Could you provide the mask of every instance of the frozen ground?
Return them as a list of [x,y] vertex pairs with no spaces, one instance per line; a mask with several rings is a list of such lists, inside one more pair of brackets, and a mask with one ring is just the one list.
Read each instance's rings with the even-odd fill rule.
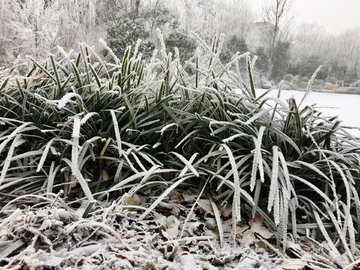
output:
[[[302,106],[316,104],[316,107],[318,110],[323,112],[323,116],[337,116],[342,122],[342,126],[348,127],[349,126],[353,127],[357,127],[357,129],[347,129],[347,131],[353,134],[358,137],[360,137],[360,95],[342,94],[329,93],[319,92],[309,92],[304,101],[303,102]],[[284,101],[290,97],[294,97],[299,104],[305,94],[305,92],[301,91],[291,90],[282,90],[280,98]],[[277,96],[279,90],[273,90],[267,95]],[[263,89],[257,89],[257,94],[260,95],[267,91]]]
[[[209,200],[200,199],[190,220],[185,224],[185,218],[181,214],[181,209],[189,208],[194,202],[195,196],[187,190],[181,194],[176,192],[174,196],[183,195],[190,204],[169,201],[159,206],[164,207],[145,220],[139,220],[139,213],[135,211],[123,211],[122,206],[99,202],[97,209],[86,218],[81,218],[88,202],[84,202],[77,210],[68,207],[61,198],[49,205],[51,201],[39,203],[39,197],[23,196],[23,201],[17,199],[17,203],[27,203],[26,209],[20,210],[17,205],[12,203],[1,210],[0,227],[0,269],[21,269],[38,270],[42,269],[65,270],[79,269],[88,270],[130,269],[153,270],[181,270],[254,269],[265,270],[306,269],[337,270],[339,258],[332,258],[320,251],[309,241],[304,238],[301,245],[288,240],[285,250],[279,250],[274,246],[276,239],[272,233],[262,226],[260,217],[256,217],[238,227],[234,246],[229,222],[224,221],[222,226],[224,234],[224,246],[220,247],[217,231]],[[164,212],[165,208],[174,210],[174,215]],[[180,231],[185,227],[185,234],[180,237]],[[146,209],[146,204],[137,207]]]

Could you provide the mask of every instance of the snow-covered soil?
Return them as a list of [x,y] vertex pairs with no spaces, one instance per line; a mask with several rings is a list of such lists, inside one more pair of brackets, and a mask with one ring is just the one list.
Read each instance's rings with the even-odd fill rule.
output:
[[[303,102],[302,107],[305,105],[311,105],[316,104],[315,108],[318,110],[323,112],[323,116],[337,116],[342,122],[342,127],[356,127],[356,129],[346,129],[349,133],[353,134],[357,137],[360,137],[360,95],[344,94],[335,93],[317,92],[309,92]],[[290,97],[294,97],[297,103],[299,104],[305,95],[305,91],[287,90],[282,90],[280,98],[283,100],[289,99]],[[272,90],[268,95],[276,97],[278,93],[278,90]],[[257,89],[256,91],[259,96],[267,91],[263,89]]]
[[[174,192],[162,201],[153,213],[143,220],[138,218],[148,206],[148,199],[153,196],[137,196],[135,205],[118,205],[114,202],[97,203],[96,208],[86,219],[82,217],[88,202],[83,201],[80,206],[69,207],[61,198],[48,198],[37,196],[25,196],[21,199],[14,201],[0,211],[0,269],[28,269],[32,270],[45,269],[97,269],[143,269],[147,270],[154,269],[192,270],[203,269],[273,269],[277,270],[288,269],[323,269],[338,269],[338,265],[342,265],[343,257],[333,258],[321,251],[305,238],[301,240],[301,244],[294,244],[290,238],[286,245],[279,249],[276,246],[276,236],[262,225],[262,219],[258,216],[251,218],[244,218],[237,227],[235,239],[232,232],[230,213],[226,208],[221,215],[223,239],[219,239],[219,232],[209,199],[203,198],[196,203],[197,191],[192,189],[182,192]],[[194,205],[193,212],[189,217],[184,216]]]

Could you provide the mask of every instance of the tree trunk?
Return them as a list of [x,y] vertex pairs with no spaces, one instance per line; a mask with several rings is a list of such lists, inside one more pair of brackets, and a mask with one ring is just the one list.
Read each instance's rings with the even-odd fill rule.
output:
[[139,10],[140,4],[140,0],[135,0],[134,5],[130,8],[132,8],[132,10],[130,14],[130,16],[129,14],[131,20],[136,20],[139,16]]

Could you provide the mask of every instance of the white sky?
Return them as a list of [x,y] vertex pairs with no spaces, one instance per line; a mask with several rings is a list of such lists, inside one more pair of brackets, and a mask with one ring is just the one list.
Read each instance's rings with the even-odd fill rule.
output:
[[[295,21],[298,23],[304,22],[309,23],[316,23],[324,27],[326,31],[332,34],[338,34],[350,28],[356,27],[360,27],[360,0],[295,0],[293,11],[296,13]],[[258,11],[260,6],[268,0],[250,0],[247,2],[254,7],[254,11]],[[274,1],[276,0],[269,0]]]

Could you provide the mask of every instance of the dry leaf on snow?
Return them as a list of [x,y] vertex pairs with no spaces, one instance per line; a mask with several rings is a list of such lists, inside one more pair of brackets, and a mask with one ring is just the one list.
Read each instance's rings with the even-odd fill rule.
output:
[[292,260],[282,263],[281,267],[285,270],[295,270],[302,269],[306,266],[305,265],[302,261],[298,260]]
[[256,239],[254,233],[250,230],[248,230],[243,233],[243,236],[239,241],[241,245],[246,247],[252,244],[253,244]]
[[213,215],[213,211],[210,201],[207,199],[200,199],[198,202],[197,208],[198,208],[200,212],[205,214],[206,215],[212,215],[213,217],[214,213]]
[[262,217],[257,215],[254,218],[250,219],[249,223],[251,227],[251,231],[258,234],[262,237],[266,239],[269,239],[272,235],[273,237],[273,232],[272,234],[269,230],[262,226]]

